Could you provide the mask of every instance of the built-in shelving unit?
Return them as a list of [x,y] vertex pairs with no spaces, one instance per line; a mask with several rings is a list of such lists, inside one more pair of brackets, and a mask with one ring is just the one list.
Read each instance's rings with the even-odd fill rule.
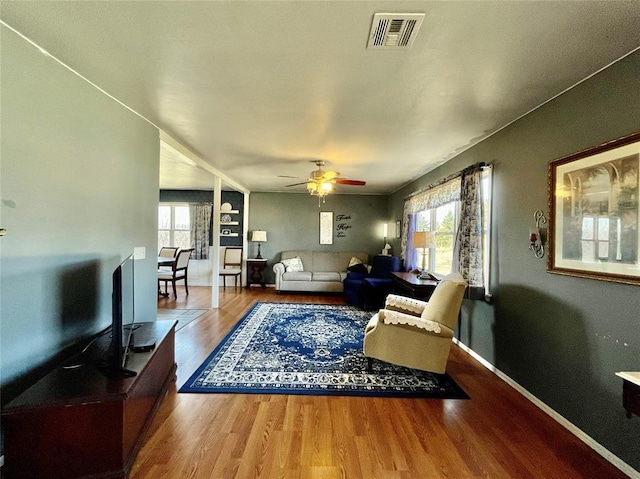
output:
[[239,230],[238,226],[240,225],[239,221],[233,220],[233,215],[238,215],[241,211],[234,209],[220,210],[220,215],[221,221],[220,226],[221,230],[220,237],[239,237]]

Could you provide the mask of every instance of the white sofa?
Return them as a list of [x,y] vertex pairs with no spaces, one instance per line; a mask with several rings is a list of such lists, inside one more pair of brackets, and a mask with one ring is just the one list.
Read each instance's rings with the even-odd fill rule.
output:
[[299,257],[303,266],[303,271],[291,271],[287,272],[284,263],[278,262],[274,266],[276,292],[287,291],[310,292],[343,292],[343,281],[347,274],[347,268],[352,257],[356,257],[364,264],[368,264],[368,254],[360,252],[347,252],[301,251],[282,251],[280,260],[286,260]]

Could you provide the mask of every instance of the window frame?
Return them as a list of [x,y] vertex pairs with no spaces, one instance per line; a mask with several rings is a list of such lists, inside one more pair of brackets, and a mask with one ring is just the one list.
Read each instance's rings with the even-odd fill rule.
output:
[[[492,219],[493,197],[493,169],[492,165],[485,165],[482,170],[483,178],[483,198],[484,218],[486,223],[482,230],[484,255],[483,258],[483,269],[485,297],[490,298],[491,296],[490,290],[491,264],[491,239]],[[454,230],[452,233],[454,245],[458,230],[460,217],[460,200],[454,200],[436,207],[418,211],[415,215],[429,213],[429,224],[434,226],[437,225],[436,221],[437,209],[442,207],[451,203],[455,203],[454,214]],[[427,269],[438,274],[443,274],[437,272],[435,269],[437,258],[437,248],[428,248],[428,254]],[[419,266],[421,267],[422,263],[420,258],[421,254],[421,248],[415,248]],[[438,233],[432,229],[435,233],[437,239]],[[424,230],[415,230],[418,231],[426,231]],[[420,221],[417,217],[416,221]]]
[[[454,201],[429,209],[420,211],[417,213],[418,217],[416,221],[420,223],[420,215],[424,214],[429,216],[429,226],[436,229],[424,230],[419,229],[415,231],[430,231],[434,233],[437,242],[438,236],[451,236],[453,245],[455,245],[455,241],[460,217],[460,200],[454,200]],[[453,223],[454,227],[451,232],[441,232],[437,231],[437,210],[449,205],[449,204],[454,203],[453,213],[454,217]],[[437,246],[434,248],[429,248],[427,253],[428,259],[426,266],[427,270],[441,275],[445,275],[449,273],[437,272],[436,267],[438,256]],[[420,257],[421,253],[418,250],[417,255]],[[452,252],[451,263],[453,260],[453,250]],[[420,251],[423,248],[415,248]],[[422,266],[421,261],[419,261],[420,267]]]
[[175,207],[185,207],[189,208],[189,203],[183,202],[160,202],[158,205],[158,215],[159,217],[160,207],[166,206],[170,207],[170,229],[161,228],[158,220],[158,237],[161,232],[169,232],[169,245],[162,245],[158,244],[158,250],[163,246],[176,246],[175,239],[175,232],[177,231],[182,232],[187,231],[189,234],[189,241],[191,240],[190,235],[190,217],[189,220],[189,227],[185,229],[181,228],[176,228],[176,220]]

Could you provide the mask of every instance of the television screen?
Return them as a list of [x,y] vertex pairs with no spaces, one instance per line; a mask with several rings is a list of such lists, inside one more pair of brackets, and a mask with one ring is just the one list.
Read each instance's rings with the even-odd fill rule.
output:
[[114,271],[113,276],[112,335],[110,368],[124,372],[124,368],[126,361],[132,335],[133,325],[135,319],[134,312],[134,260],[133,255],[129,255]]

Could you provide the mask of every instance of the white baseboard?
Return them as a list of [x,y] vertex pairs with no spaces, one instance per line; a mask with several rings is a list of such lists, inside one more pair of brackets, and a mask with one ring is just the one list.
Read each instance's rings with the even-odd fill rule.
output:
[[483,358],[465,344],[454,338],[453,341],[463,350],[492,372],[540,409],[561,425],[618,469],[625,474],[634,479],[640,479],[640,472],[630,466],[583,431],[550,407],[512,379]]

